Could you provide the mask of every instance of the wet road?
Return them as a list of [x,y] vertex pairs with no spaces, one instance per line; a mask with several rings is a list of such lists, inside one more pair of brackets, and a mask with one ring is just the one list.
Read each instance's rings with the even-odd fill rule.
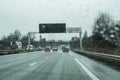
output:
[[117,71],[104,64],[93,60],[86,57],[82,56],[70,51],[69,53],[63,53],[62,51],[56,52],[47,52],[41,51],[43,52],[35,52],[18,54],[10,55],[0,56],[0,80],[120,80],[120,72]]

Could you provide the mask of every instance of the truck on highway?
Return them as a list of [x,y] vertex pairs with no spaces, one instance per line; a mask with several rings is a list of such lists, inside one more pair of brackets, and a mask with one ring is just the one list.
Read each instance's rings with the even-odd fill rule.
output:
[[13,41],[10,43],[10,47],[13,52],[17,53],[21,51],[22,49],[22,42],[17,41]]
[[18,53],[22,51],[22,42],[16,41],[11,41],[9,46],[1,45],[0,46],[0,53],[1,55],[6,54]]

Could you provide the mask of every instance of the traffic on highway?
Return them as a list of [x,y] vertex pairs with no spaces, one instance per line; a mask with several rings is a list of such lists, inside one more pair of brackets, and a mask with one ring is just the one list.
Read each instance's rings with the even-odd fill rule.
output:
[[60,50],[56,52],[54,51],[48,52],[44,51],[40,51],[27,53],[17,54],[12,55],[0,56],[0,79],[3,80],[119,80],[120,78],[120,72],[117,71],[104,64],[94,60],[88,58],[80,55],[71,51],[67,52],[62,52],[64,51]]
[[0,80],[120,80],[120,11],[120,0],[0,0]]

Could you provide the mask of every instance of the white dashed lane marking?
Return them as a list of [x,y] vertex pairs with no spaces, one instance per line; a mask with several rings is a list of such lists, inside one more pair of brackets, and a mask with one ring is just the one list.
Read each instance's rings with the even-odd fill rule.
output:
[[35,62],[33,63],[31,63],[30,66],[32,66],[38,63]]

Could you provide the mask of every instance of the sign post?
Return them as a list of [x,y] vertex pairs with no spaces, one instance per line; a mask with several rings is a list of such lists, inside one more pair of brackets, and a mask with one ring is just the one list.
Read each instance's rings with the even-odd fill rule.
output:
[[83,50],[82,45],[82,27],[80,32],[79,32],[80,44],[80,50]]
[[66,29],[66,32],[69,33],[79,33],[80,46],[80,50],[83,50],[82,45],[82,28],[78,27],[70,27]]

